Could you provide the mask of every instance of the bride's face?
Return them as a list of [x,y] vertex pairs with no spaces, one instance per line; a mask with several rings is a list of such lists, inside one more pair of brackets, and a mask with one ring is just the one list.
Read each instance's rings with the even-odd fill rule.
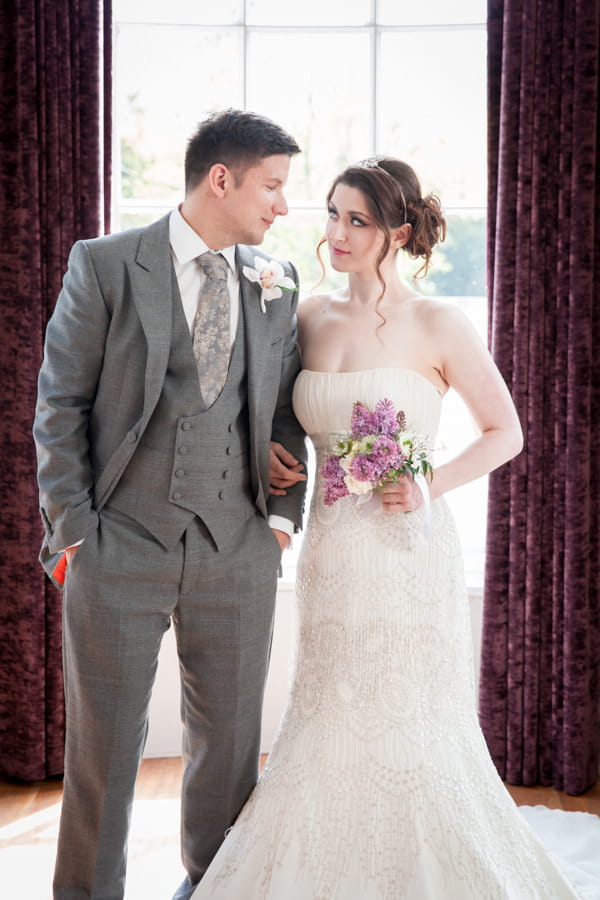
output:
[[376,271],[377,260],[385,240],[383,231],[378,227],[369,211],[365,196],[359,189],[343,184],[337,184],[328,207],[328,217],[326,232],[332,268],[345,273],[368,271]]

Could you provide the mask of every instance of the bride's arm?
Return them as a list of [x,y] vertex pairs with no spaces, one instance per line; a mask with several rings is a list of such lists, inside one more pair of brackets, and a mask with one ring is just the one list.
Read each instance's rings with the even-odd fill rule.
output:
[[518,454],[523,447],[523,437],[517,413],[506,385],[491,356],[472,325],[459,309],[445,304],[436,307],[431,316],[431,331],[435,355],[439,360],[439,370],[446,382],[457,391],[467,406],[480,435],[454,458],[435,469],[430,489],[432,499],[492,471]]

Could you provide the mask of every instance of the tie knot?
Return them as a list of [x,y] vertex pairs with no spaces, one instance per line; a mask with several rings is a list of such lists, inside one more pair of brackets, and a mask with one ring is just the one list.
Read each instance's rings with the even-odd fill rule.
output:
[[217,280],[227,280],[228,264],[222,253],[206,252],[197,257],[197,262],[207,277]]

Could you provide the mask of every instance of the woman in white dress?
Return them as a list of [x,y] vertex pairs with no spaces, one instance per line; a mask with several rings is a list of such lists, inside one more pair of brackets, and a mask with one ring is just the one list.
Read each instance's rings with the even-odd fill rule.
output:
[[[443,396],[453,386],[468,406],[480,435],[454,459],[435,469],[429,487],[431,502],[429,537],[423,534],[426,515],[423,493],[409,477],[383,487],[381,507],[366,516],[349,496],[327,507],[318,475],[298,569],[298,627],[294,677],[289,705],[263,775],[192,898],[238,900],[566,900],[577,895],[518,812],[495,770],[478,723],[474,685],[471,633],[460,546],[444,493],[497,468],[520,451],[523,442],[518,418],[504,381],[478,335],[456,306],[424,297],[400,279],[395,262],[399,250],[423,261],[423,271],[446,226],[436,197],[423,196],[414,170],[398,160],[384,158],[348,168],[335,181],[328,198],[327,242],[332,266],[349,277],[345,290],[309,297],[301,306],[298,328],[304,366],[294,390],[294,410],[316,447],[318,468],[336,433],[349,430],[352,405],[358,400],[370,407],[386,397],[405,412],[409,425],[434,445]],[[285,470],[278,486],[285,489]]]

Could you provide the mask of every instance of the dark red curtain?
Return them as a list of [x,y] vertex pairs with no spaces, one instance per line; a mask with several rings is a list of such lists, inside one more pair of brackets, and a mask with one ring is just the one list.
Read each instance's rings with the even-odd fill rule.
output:
[[520,457],[491,476],[480,697],[481,723],[498,770],[509,783],[551,785],[574,795],[587,790],[598,778],[600,735],[600,294],[600,206],[598,120],[600,2],[593,0],[492,0],[488,3],[489,65],[489,298],[491,348],[515,399],[525,433],[525,448]]
[[59,291],[70,247],[77,238],[95,236],[108,229],[110,168],[111,75],[111,0],[3,0],[0,11],[0,118],[3,138],[0,160],[0,616],[0,774],[34,781],[62,771],[64,717],[61,666],[61,598],[42,573],[36,559],[42,535],[38,509],[35,454],[31,436],[37,377],[41,361],[45,326]]

